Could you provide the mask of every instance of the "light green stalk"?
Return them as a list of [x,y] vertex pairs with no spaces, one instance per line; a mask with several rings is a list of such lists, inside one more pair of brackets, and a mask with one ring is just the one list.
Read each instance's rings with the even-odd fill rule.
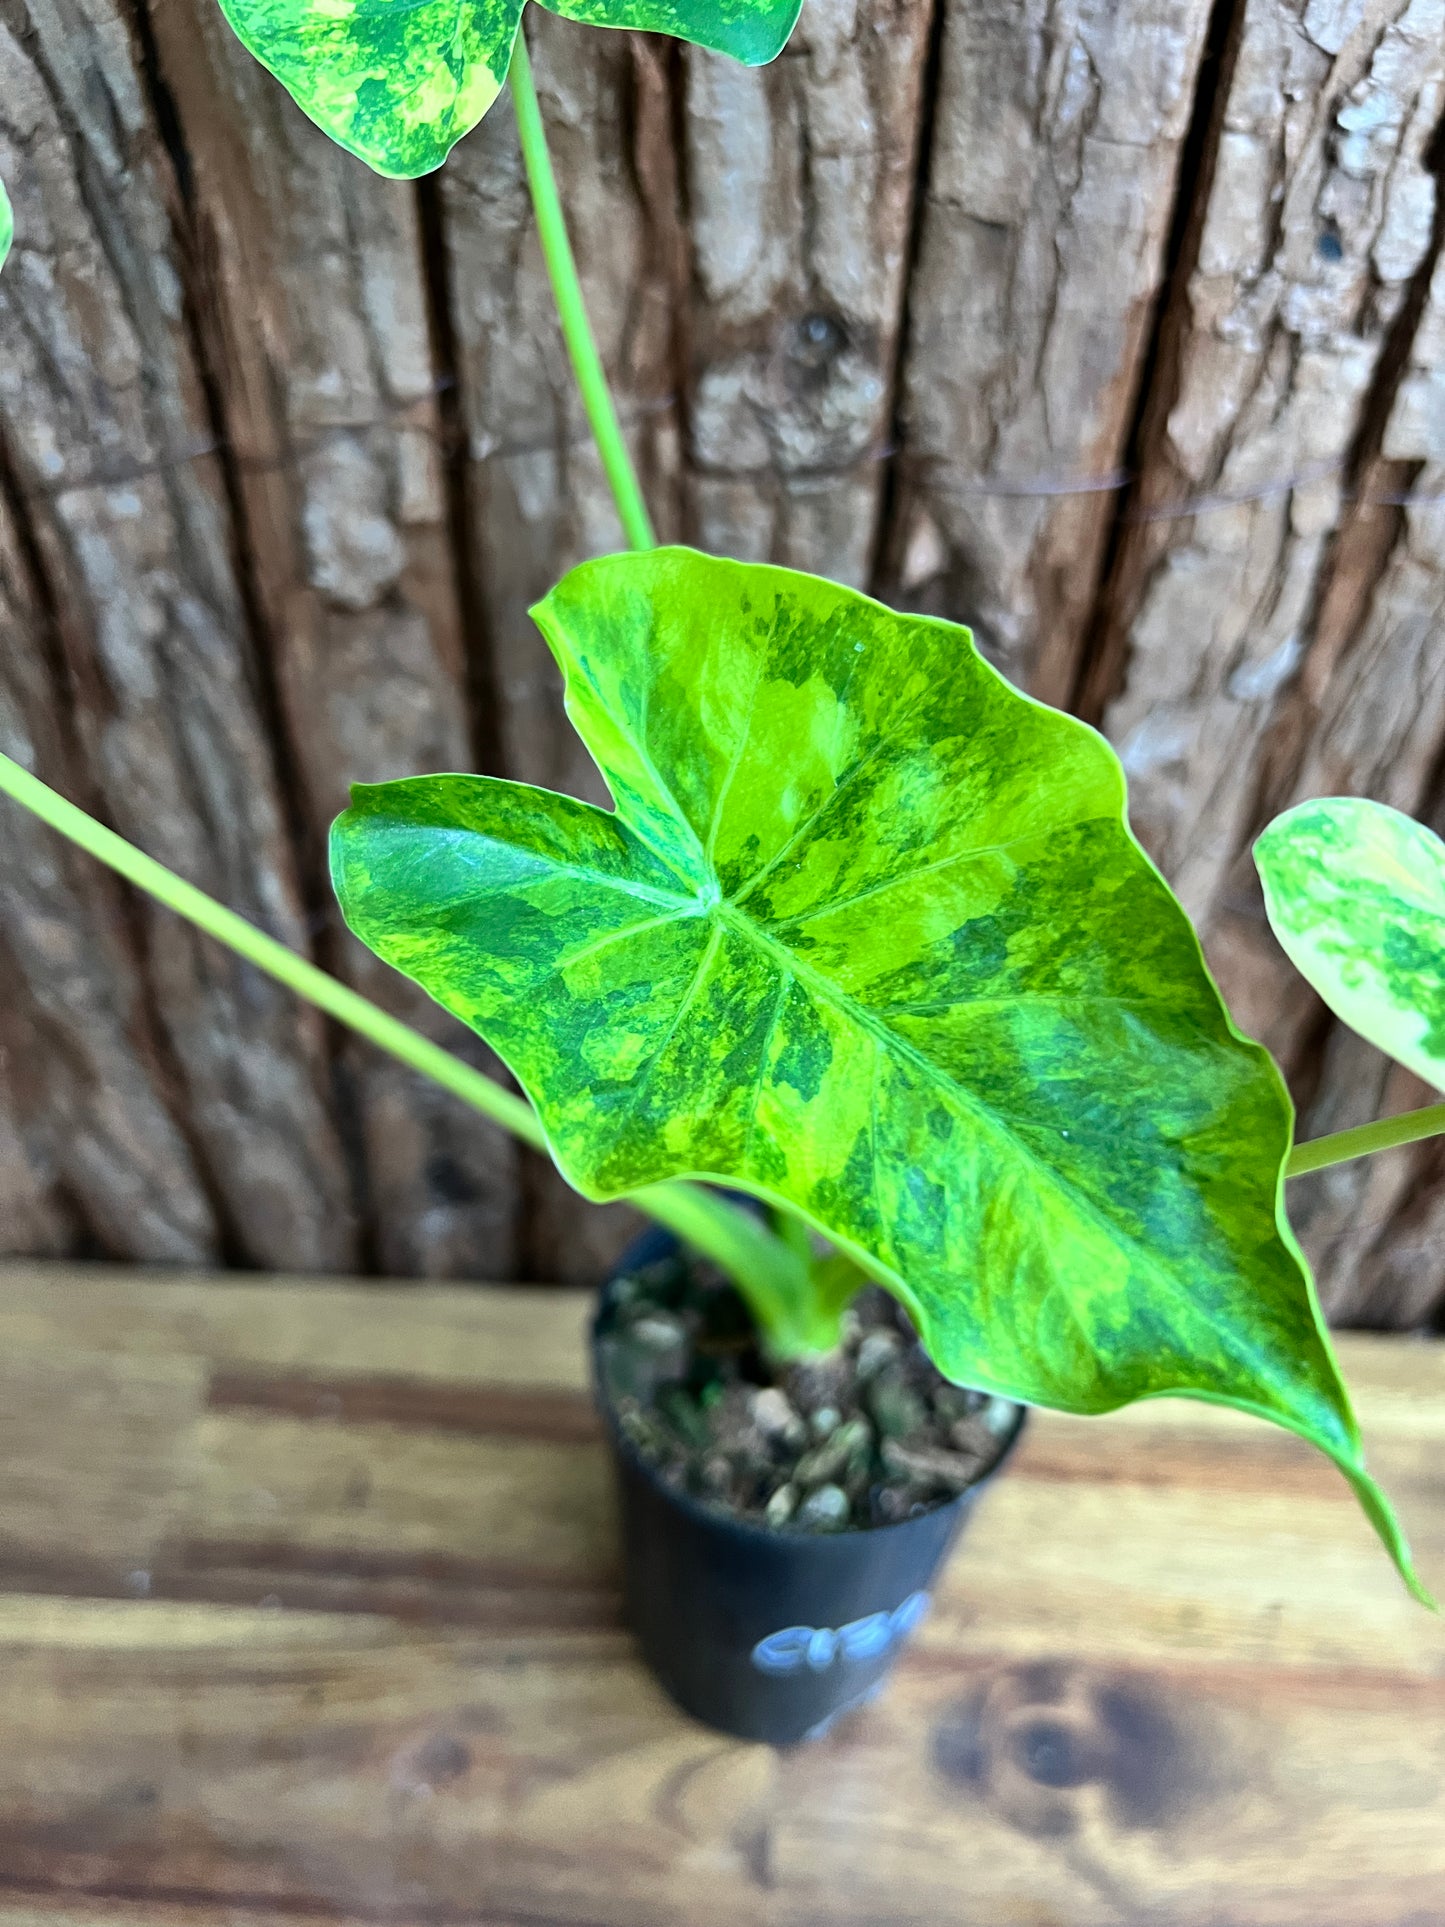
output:
[[621,429],[588,317],[550,157],[523,31],[519,28],[511,61],[510,79],[520,143],[536,217],[540,243],[550,277],[562,332],[585,410],[629,548],[654,548],[655,536],[644,499]]

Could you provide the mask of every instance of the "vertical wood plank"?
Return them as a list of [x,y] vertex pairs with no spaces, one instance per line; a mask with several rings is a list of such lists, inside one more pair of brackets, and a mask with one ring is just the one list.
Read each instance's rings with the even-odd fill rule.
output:
[[1125,460],[1148,325],[1161,278],[1178,176],[1210,11],[1204,0],[1026,0],[945,0],[942,57],[920,256],[910,301],[897,512],[889,537],[889,591],[908,604],[976,624],[981,644],[1012,679],[1052,702],[1069,701],[1116,501],[1110,481]]
[[866,587],[872,570],[901,322],[931,8],[929,0],[808,0],[786,52],[771,67],[755,70],[691,48],[684,55],[684,165],[692,261],[687,300],[689,518],[702,547],[746,559],[772,560]]
[[82,1255],[85,1247],[83,1228],[59,1185],[57,1174],[26,1128],[15,1101],[7,1065],[13,1046],[0,1045],[0,1200],[5,1201],[0,1223],[0,1257],[21,1254],[57,1259]]
[[[1323,566],[1340,520],[1350,454],[1395,321],[1430,248],[1434,190],[1426,156],[1439,119],[1445,57],[1437,0],[1370,0],[1362,7],[1247,0],[1194,259],[1175,291],[1169,355],[1174,378],[1151,398],[1152,430],[1111,593],[1123,687],[1105,714],[1130,776],[1134,818],[1143,839],[1206,930],[1251,827],[1278,703],[1308,657]],[[1392,705],[1397,696],[1381,681],[1377,699]]]
[[[1433,207],[1434,255],[1428,294],[1398,374],[1376,461],[1365,471],[1362,492],[1394,488],[1407,498],[1403,506],[1367,502],[1353,510],[1358,520],[1388,516],[1391,535],[1355,623],[1329,624],[1330,598],[1298,687],[1277,732],[1269,808],[1326,793],[1368,794],[1445,828],[1445,372],[1445,206]],[[1409,1326],[1422,1323],[1445,1307],[1445,1164],[1439,1144],[1426,1144],[1324,1173],[1292,1201],[1292,1212],[1323,1272],[1327,1302],[1334,1316]],[[1341,1027],[1331,1039],[1303,1129],[1309,1136],[1436,1100],[1438,1094]],[[1257,1003],[1285,1008],[1296,991],[1289,965],[1242,910],[1223,925],[1239,956],[1248,956],[1250,993]],[[1359,598],[1338,588],[1350,551],[1342,537],[1330,586],[1346,604]]]
[[[505,94],[440,175],[468,460],[467,487],[474,569],[483,601],[497,711],[497,750],[506,774],[604,800],[599,778],[561,712],[560,679],[526,610],[576,561],[624,547],[621,529],[575,392],[535,231],[509,97]],[[650,227],[626,140],[633,109],[633,55],[629,36],[582,27],[535,10],[528,19],[538,93],[593,327],[652,510],[664,536],[675,523],[671,479],[675,465],[667,289],[649,253]]]
[[[761,72],[648,38],[599,33],[532,11],[539,88],[593,317],[661,534],[824,571],[965,620],[1012,676],[1103,718],[1128,761],[1140,826],[1198,918],[1231,1003],[1295,1073],[1310,1134],[1424,1099],[1424,1090],[1325,1019],[1270,943],[1246,851],[1255,827],[1298,795],[1359,790],[1445,821],[1445,464],[1439,370],[1445,362],[1445,27],[1439,0],[981,0],[809,0],[788,53]],[[476,1047],[340,931],[323,875],[324,832],[351,779],[473,764],[601,798],[526,607],[575,561],[621,542],[558,335],[505,98],[421,196],[339,155],[232,42],[210,0],[0,0],[0,167],[18,204],[19,244],[0,286],[0,735],[9,749],[148,848],[455,1046]],[[594,1276],[632,1226],[626,1212],[595,1213],[478,1119],[366,1052],[332,1047],[312,1017],[8,811],[0,956],[0,1207],[16,1249],[345,1267],[359,1258],[350,1179],[361,1178],[373,1255],[396,1274]],[[1324,1175],[1290,1193],[1334,1314],[1415,1323],[1441,1306],[1445,1158],[1428,1146]],[[1121,513],[1109,480],[1134,452],[1142,470]],[[1152,327],[1168,253],[1181,271]]]
[[[439,176],[462,421],[467,440],[464,480],[472,569],[486,632],[483,682],[490,681],[500,772],[604,802],[600,779],[562,713],[559,677],[527,610],[576,561],[623,547],[621,531],[575,392],[535,231],[509,97],[506,93]],[[534,9],[527,16],[537,88],[593,326],[652,513],[664,538],[676,528],[676,441],[667,263],[658,252],[629,137],[637,121],[631,36],[578,26]],[[594,1277],[636,1226],[631,1213],[584,1205],[545,1162],[528,1154],[523,1163],[529,1223],[522,1267],[525,1276]]]
[[[1247,844],[1271,814],[1303,796],[1346,790],[1421,809],[1445,733],[1445,680],[1430,642],[1441,600],[1431,509],[1402,510],[1389,499],[1419,484],[1430,454],[1431,282],[1440,255],[1439,175],[1445,57],[1438,0],[1378,0],[1362,9],[1246,0],[1193,258],[1175,291],[1145,439],[1144,466],[1108,593],[1110,630],[1100,662],[1123,680],[1104,718],[1128,769],[1135,824],[1201,926],[1211,960],[1237,1015],[1314,1091],[1300,1133],[1316,1136],[1428,1098],[1423,1088],[1344,1031],[1315,1053],[1328,1022],[1269,936]],[[1416,1322],[1442,1297],[1441,1265],[1422,1261],[1415,1179],[1433,1158],[1428,1147],[1346,1167],[1291,1187],[1290,1204],[1332,1315]],[[1400,1213],[1409,1276],[1386,1276]]]
[[[126,942],[121,888],[27,813],[6,801],[0,821],[0,1037],[0,1239],[11,1253],[63,1252],[83,1236],[113,1256],[145,1261],[216,1263],[221,1253],[218,1230],[202,1178],[167,1100],[134,948]],[[16,761],[69,788],[76,781],[63,733],[64,693],[50,672],[51,628],[13,517],[0,494],[0,747]],[[26,103],[10,30],[0,23],[0,99],[22,120]],[[0,169],[13,186],[17,175],[6,154],[0,153]]]
[[[116,828],[291,943],[305,940],[270,745],[253,685],[221,491],[205,450],[212,437],[188,333],[165,177],[135,51],[122,20],[100,0],[7,0],[5,118],[23,241],[0,283],[0,410],[23,505],[57,610],[75,728],[94,795]],[[149,980],[231,1250],[253,1261],[336,1267],[354,1260],[348,1182],[328,1107],[321,1027],[285,993],[147,902],[139,910]]]
[[[213,0],[162,0],[153,12],[160,55],[193,182],[191,214],[203,269],[198,303],[219,388],[244,521],[244,541],[280,698],[282,728],[329,963],[364,993],[476,1062],[487,1058],[478,1040],[343,931],[326,874],[326,835],[353,782],[472,767],[461,629],[440,458],[436,368],[432,359],[415,191],[405,183],[383,181],[321,134],[233,38]],[[392,1275],[509,1276],[515,1269],[515,1162],[509,1139],[496,1127],[368,1046],[346,1047],[377,1262]]]

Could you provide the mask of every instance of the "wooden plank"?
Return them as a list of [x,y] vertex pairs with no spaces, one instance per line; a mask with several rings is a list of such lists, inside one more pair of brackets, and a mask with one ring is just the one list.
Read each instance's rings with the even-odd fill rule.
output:
[[931,9],[929,0],[809,0],[784,56],[767,69],[746,69],[719,56],[689,50],[684,59],[682,150],[691,255],[684,322],[688,351],[687,501],[690,524],[703,548],[747,559],[771,560],[867,587],[872,570],[895,383]]
[[[1077,679],[1127,754],[1144,829],[1199,916],[1230,1001],[1294,1072],[1311,1132],[1415,1100],[1410,1082],[1321,1025],[1264,932],[1245,848],[1264,813],[1314,789],[1360,789],[1439,814],[1443,527],[1439,0],[1129,0],[1121,6],[811,0],[788,55],[754,74],[659,42],[535,18],[538,74],[590,302],[662,531],[840,573],[915,605],[975,618],[998,660],[1056,698]],[[568,563],[619,539],[556,333],[505,99],[438,180],[414,194],[339,157],[231,43],[208,0],[11,0],[0,22],[0,165],[19,207],[19,242],[0,289],[0,661],[0,727],[10,748],[164,858],[455,1042],[461,1034],[340,936],[322,877],[320,837],[348,777],[466,760],[597,795],[525,607]],[[597,1214],[460,1107],[371,1055],[333,1042],[288,1000],[7,813],[0,1006],[8,1120],[0,1125],[0,1224],[10,1245],[184,1262],[229,1259],[334,1269],[366,1259],[418,1273],[595,1276],[633,1227],[626,1213]],[[1438,1312],[1445,1166],[1428,1147],[1327,1176],[1291,1194],[1333,1314],[1414,1323]],[[1114,470],[1135,450],[1142,460],[1097,625],[1091,616],[1114,496],[1013,494]],[[1182,267],[1146,356],[1172,207]],[[921,124],[933,116],[926,198],[910,238]]]
[[[139,51],[106,0],[37,0],[7,14],[3,42],[7,177],[21,216],[21,243],[0,284],[0,410],[11,477],[10,505],[54,616],[61,659],[52,704],[68,703],[79,755],[66,769],[42,764],[42,775],[83,778],[81,797],[156,856],[294,944],[306,936],[270,742],[256,688],[220,477],[206,452],[215,440],[185,312],[185,284],[169,213],[174,186],[155,128]],[[327,1105],[327,1070],[321,1025],[291,997],[144,900],[134,912],[145,976],[192,1152],[225,1240],[237,1256],[309,1266],[349,1264],[355,1256],[348,1178]],[[143,1189],[142,1161],[173,1162],[164,1142],[135,1158],[126,1189]],[[125,1123],[137,1135],[151,1119],[141,1107]],[[77,949],[92,938],[85,926],[70,933]]]
[[[762,1921],[764,1896],[748,1877],[747,1853],[776,1769],[763,1749],[731,1747],[676,1719],[629,1662],[621,1635],[572,1637],[560,1651],[547,1639],[422,1638],[377,1621],[213,1611],[198,1637],[194,1612],[150,1606],[125,1616],[152,1620],[144,1639],[117,1639],[101,1608],[38,1606],[1,1629],[7,1733],[17,1742],[0,1766],[0,1846],[11,1891],[131,1899],[152,1892],[218,1920],[249,1904],[273,1919],[424,1922],[572,1921],[630,1923]],[[126,1753],[97,1775],[81,1734],[107,1729],[126,1735]],[[77,1716],[58,1728],[53,1683],[61,1670]],[[177,1730],[190,1733],[189,1758],[176,1755]]]
[[1413,1717],[1430,1727],[1441,1717],[1438,1687],[1410,1696],[1393,1679],[1338,1679],[1325,1672],[1279,1680],[1263,1666],[1144,1668],[1121,1656],[1099,1661],[1071,1656],[935,1666],[929,1642],[893,1692],[866,1715],[867,1735],[839,1737],[789,1763],[774,1841],[775,1878],[797,1894],[803,1918],[868,1922],[1066,1920],[1070,1927],[1111,1927],[1119,1921],[1167,1920],[1174,1927],[1281,1927],[1309,1922],[1435,1922],[1445,1879],[1445,1790],[1431,1740],[1409,1734]]
[[353,1282],[87,1266],[10,1264],[0,1274],[0,1353],[75,1348],[92,1354],[205,1359],[213,1370],[279,1377],[310,1370],[320,1358],[336,1378],[397,1380],[415,1384],[457,1382],[511,1388],[558,1388],[581,1395],[588,1384],[582,1332],[592,1304],[587,1295],[532,1288],[478,1291],[471,1287],[358,1288]]
[[[1124,680],[1104,719],[1129,772],[1133,822],[1201,927],[1209,958],[1242,1025],[1267,1043],[1310,1098],[1301,1129],[1307,1137],[1430,1100],[1425,1088],[1344,1033],[1317,1050],[1327,1020],[1270,937],[1247,847],[1272,814],[1303,797],[1339,791],[1376,795],[1410,812],[1428,811],[1445,732],[1445,684],[1433,635],[1441,608],[1439,508],[1397,506],[1412,490],[1438,494],[1441,450],[1430,410],[1439,355],[1440,157],[1445,59],[1438,4],[1377,0],[1359,9],[1249,0],[1241,14],[1193,240],[1163,328],[1158,385],[1149,402],[1142,472],[1108,592],[1108,630],[1098,672]],[[1291,1209],[1332,1316],[1410,1325],[1430,1319],[1445,1292],[1437,1245],[1439,1172],[1429,1148],[1352,1166],[1291,1188]]]
[[8,1084],[4,1060],[0,1058],[0,1196],[6,1200],[6,1215],[0,1225],[0,1256],[29,1255],[60,1258],[78,1256],[82,1248],[80,1229],[74,1212],[60,1190],[55,1171],[23,1124]]
[[[1436,191],[1433,268],[1427,296],[1413,327],[1377,452],[1361,481],[1362,494],[1398,492],[1404,503],[1357,507],[1354,526],[1386,523],[1368,530],[1380,549],[1368,584],[1349,583],[1347,558],[1338,562],[1315,640],[1287,715],[1281,719],[1273,762],[1271,808],[1322,793],[1365,793],[1443,827],[1445,810],[1440,778],[1445,747],[1445,657],[1439,642],[1445,615],[1445,231],[1445,201]],[[1385,1160],[1369,1160],[1323,1175],[1291,1207],[1324,1279],[1332,1316],[1425,1325],[1445,1303],[1440,1236],[1445,1224],[1445,1168],[1438,1145],[1424,1145]],[[1311,1135],[1435,1100],[1435,1092],[1345,1031],[1332,1039],[1303,1128]],[[1289,968],[1272,944],[1260,942],[1257,912],[1236,911],[1225,926],[1254,1002],[1282,1007],[1295,996]]]
[[[1396,319],[1406,312],[1413,280],[1433,265],[1431,145],[1439,120],[1445,56],[1435,0],[1369,0],[1361,7],[1246,0],[1230,67],[1192,259],[1173,294],[1139,484],[1110,592],[1122,688],[1105,716],[1130,776],[1132,815],[1143,839],[1207,934],[1248,838],[1274,744],[1269,727],[1296,675],[1306,674],[1323,563],[1340,522],[1347,461]],[[1384,673],[1370,687],[1402,728],[1415,699]],[[1383,768],[1404,745],[1372,733]]]
[[1151,311],[1160,283],[1178,172],[1210,10],[1198,0],[1130,0],[1130,4],[942,0],[944,25],[932,158],[917,269],[910,292],[897,512],[889,537],[890,590],[911,605],[976,624],[982,645],[1011,678],[1053,702],[1069,701],[1116,503],[1108,481],[1124,464]]
[[[481,619],[485,622],[496,772],[604,802],[602,781],[562,713],[560,677],[526,610],[577,561],[624,546],[616,513],[578,401],[535,231],[509,97],[505,94],[439,177],[465,453],[466,514]],[[537,87],[591,320],[645,492],[663,539],[676,534],[677,425],[675,412],[669,250],[642,189],[671,137],[666,114],[636,86],[638,55],[630,35],[600,33],[533,9],[527,18]],[[626,1210],[601,1212],[566,1189],[548,1161],[524,1153],[521,1166],[527,1221],[520,1264],[528,1276],[594,1280],[638,1227]]]
[[[120,892],[92,865],[15,805],[6,803],[0,841],[0,880],[7,912],[0,940],[0,1082],[11,1123],[0,1190],[0,1245],[18,1254],[38,1255],[86,1238],[118,1256],[174,1262],[217,1260],[219,1232],[202,1176],[169,1100],[149,1015],[141,963],[127,937]],[[53,670],[55,634],[16,524],[0,492],[0,721],[6,754],[66,785],[74,767],[63,727],[63,685]],[[0,60],[7,81],[15,76],[17,49],[0,25]],[[15,192],[17,175],[0,154],[0,163]],[[6,85],[3,98],[25,100],[23,91]]]
[[[153,12],[159,52],[188,169],[193,246],[205,269],[198,306],[223,407],[265,647],[278,688],[286,756],[307,841],[311,898],[323,908],[330,960],[357,988],[465,1056],[493,1063],[472,1035],[343,931],[324,861],[329,823],[346,803],[350,783],[474,767],[463,647],[440,450],[437,370],[433,362],[415,190],[380,179],[334,147],[236,41],[212,0],[169,0]],[[370,1047],[346,1051],[377,1261],[391,1274],[506,1277],[516,1270],[514,1153],[504,1132]]]
[[[468,442],[470,528],[491,647],[499,758],[506,773],[604,801],[599,777],[561,712],[559,678],[526,611],[575,561],[623,546],[619,524],[575,392],[535,231],[508,95],[503,97],[439,176],[455,324],[459,390]],[[634,99],[631,37],[598,32],[539,12],[528,19],[537,85],[591,318],[619,409],[663,533],[674,523],[667,478],[676,461],[665,264],[650,259],[648,215],[619,135]]]
[[[637,1666],[621,1626],[600,1446],[588,1436],[580,1354],[583,1295],[234,1281],[34,1266],[0,1272],[4,1488],[0,1509],[0,1922],[177,1926],[327,1920],[418,1926],[699,1922],[994,1927],[1007,1920],[1204,1927],[1419,1927],[1437,1920],[1445,1870],[1445,1629],[1406,1598],[1336,1473],[1293,1438],[1221,1410],[1167,1400],[1094,1422],[1037,1413],[1018,1463],[981,1508],[913,1651],[884,1697],[818,1744],[781,1755],[724,1741],[677,1716]],[[1378,1471],[1399,1497],[1430,1577],[1445,1576],[1445,1347],[1352,1337],[1341,1346]]]

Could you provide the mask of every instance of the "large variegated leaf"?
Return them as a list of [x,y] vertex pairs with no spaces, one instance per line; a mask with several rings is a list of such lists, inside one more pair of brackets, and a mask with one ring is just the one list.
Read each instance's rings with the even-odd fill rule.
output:
[[3,182],[0,182],[0,267],[2,267],[9,253],[13,238],[13,218],[11,206]]
[[1329,1006],[1346,1024],[1430,1083],[1445,1091],[1445,844],[1426,827],[1385,805],[1359,798],[1327,798],[1299,805],[1275,820],[1255,844],[1269,921],[1288,956]]
[[568,711],[612,790],[616,814],[521,784],[449,774],[359,788],[333,834],[333,876],[348,923],[361,938],[489,1040],[533,1097],[560,1168],[579,1189],[602,1198],[680,1174],[712,1176],[794,1206],[899,1294],[946,1374],[993,1391],[1077,1412],[1102,1412],[1139,1398],[1177,1392],[1242,1406],[1313,1438],[1346,1469],[1402,1563],[1399,1535],[1361,1465],[1358,1434],[1280,1198],[1291,1106],[1272,1062],[1231,1027],[1184,914],[1125,828],[1123,772],[1109,747],[1084,725],[1020,696],[978,656],[966,629],[892,612],[855,593],[804,575],[666,550],[585,564],[534,611],[566,678]]
[[[248,50],[280,79],[298,103],[333,139],[384,175],[410,179],[440,167],[452,147],[485,115],[505,82],[525,0],[220,0],[226,17]],[[756,65],[772,60],[786,42],[801,0],[545,0],[552,12],[593,25],[663,32]]]

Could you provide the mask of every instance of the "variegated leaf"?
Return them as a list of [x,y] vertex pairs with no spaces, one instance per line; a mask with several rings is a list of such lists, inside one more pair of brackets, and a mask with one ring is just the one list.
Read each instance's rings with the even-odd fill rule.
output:
[[1426,827],[1386,805],[1347,796],[1306,802],[1276,818],[1254,846],[1270,923],[1287,955],[1335,1014],[1358,1033],[1435,1086],[1445,1091],[1445,843]]
[[948,1376],[1009,1396],[1084,1413],[1173,1392],[1239,1406],[1303,1433],[1339,1461],[1407,1570],[1398,1530],[1363,1467],[1357,1430],[1280,1196],[1292,1111],[1274,1064],[1231,1026],[1184,913],[1128,832],[1118,759],[1094,731],[1013,691],[956,625],[895,612],[808,575],[665,550],[584,564],[534,612],[565,676],[568,711],[612,790],[616,813],[516,783],[446,774],[359,788],[333,835],[333,879],[352,930],[488,1039],[534,1100],[560,1168],[581,1191],[607,1198],[670,1176],[711,1176],[793,1206],[897,1293]]

